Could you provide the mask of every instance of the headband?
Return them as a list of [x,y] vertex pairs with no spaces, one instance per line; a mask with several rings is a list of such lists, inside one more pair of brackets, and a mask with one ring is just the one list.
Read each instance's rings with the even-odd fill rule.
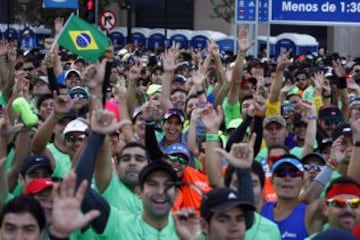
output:
[[360,188],[353,184],[345,183],[347,184],[343,184],[339,183],[341,184],[337,184],[330,189],[326,194],[326,198],[327,200],[332,198],[337,195],[344,194],[356,195],[356,196],[360,197]]

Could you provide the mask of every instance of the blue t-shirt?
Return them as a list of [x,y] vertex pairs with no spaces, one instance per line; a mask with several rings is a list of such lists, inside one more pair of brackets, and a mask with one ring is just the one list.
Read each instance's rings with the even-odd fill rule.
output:
[[269,202],[264,205],[262,210],[261,215],[276,223],[280,229],[281,235],[281,240],[302,240],[309,236],[305,224],[305,217],[306,205],[302,203],[295,207],[290,215],[286,218],[280,221],[275,221],[273,213],[274,209],[276,206],[276,202]]

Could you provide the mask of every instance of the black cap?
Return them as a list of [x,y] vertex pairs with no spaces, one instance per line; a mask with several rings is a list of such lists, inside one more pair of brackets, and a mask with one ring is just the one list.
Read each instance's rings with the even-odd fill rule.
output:
[[143,168],[139,174],[139,180],[140,186],[142,186],[146,180],[149,175],[154,172],[158,171],[162,171],[168,173],[173,181],[175,182],[173,183],[178,183],[179,181],[179,179],[176,172],[170,165],[165,162],[160,160],[157,160],[152,162]]
[[321,107],[319,111],[319,119],[338,119],[342,120],[342,117],[341,112],[339,108],[333,105],[328,106],[322,107]]
[[53,170],[50,161],[46,156],[42,155],[38,154],[40,155],[28,155],[24,160],[21,171],[21,174],[24,176],[29,173],[35,169],[39,167],[44,167],[48,168],[52,173]]
[[340,124],[334,129],[332,137],[333,141],[334,141],[338,138],[343,135],[349,134],[350,135],[352,134],[351,125],[348,123],[342,123]]
[[175,108],[171,108],[169,109],[168,109],[164,115],[164,120],[167,120],[173,116],[175,116],[179,119],[182,124],[184,123],[185,119],[184,112],[183,114],[182,110]]
[[322,154],[315,152],[311,153],[310,153],[304,156],[301,160],[302,164],[306,164],[309,160],[314,159],[316,159],[320,161],[325,165],[327,161],[326,160],[323,156]]
[[358,239],[350,232],[343,229],[335,228],[331,228],[329,229],[324,231],[320,233],[313,238],[313,240],[334,240],[343,239],[350,240],[354,240]]
[[[246,202],[241,199],[238,192],[232,190],[228,188],[217,188],[208,192],[203,198],[201,203],[200,210],[201,217],[209,221],[209,218],[213,212],[220,212],[229,210],[236,207],[240,207],[246,210],[250,210],[255,211],[256,209],[252,203]],[[246,226],[248,230],[248,225],[249,219],[246,219]],[[245,214],[246,218],[248,217],[248,214]]]

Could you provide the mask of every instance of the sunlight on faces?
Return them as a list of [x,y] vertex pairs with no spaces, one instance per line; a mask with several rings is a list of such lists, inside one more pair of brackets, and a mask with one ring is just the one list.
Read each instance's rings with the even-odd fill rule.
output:
[[141,199],[143,203],[144,211],[143,213],[153,219],[162,219],[167,218],[173,203],[176,199],[177,193],[173,180],[169,174],[163,171],[156,171],[149,174],[142,187],[138,194]]
[[139,183],[138,177],[140,172],[148,163],[146,156],[145,150],[140,147],[130,147],[125,149],[124,149],[120,157],[119,156],[119,161],[117,167],[117,171],[121,181],[125,183],[124,184],[129,186],[134,187]]
[[211,240],[225,240],[229,239],[236,240],[243,240],[245,237],[246,228],[245,221],[245,215],[243,210],[239,207],[236,207],[229,210],[220,212],[214,212],[210,219],[210,222],[208,223],[205,221],[201,220],[202,226],[202,231],[206,234],[206,239]]
[[287,132],[285,128],[280,124],[276,122],[271,122],[265,126],[263,132],[264,137],[266,144],[269,148],[269,146],[284,144]]
[[183,129],[183,125],[177,116],[173,116],[168,119],[164,121],[163,128],[165,135],[166,140],[174,142],[178,141],[180,137],[181,133]]
[[28,212],[22,213],[9,213],[5,214],[2,225],[0,231],[0,235],[2,240],[18,240],[22,239],[31,240],[37,240],[42,239],[42,233],[38,224],[35,218]]
[[187,97],[185,92],[180,91],[176,91],[171,95],[170,100],[173,105],[173,107],[181,110],[184,111],[186,98]]
[[[359,207],[355,208],[351,208],[348,204],[345,208],[338,207],[335,202],[330,204],[328,203],[325,209],[325,214],[328,218],[329,223],[330,227],[335,227],[344,229],[350,231],[352,231],[355,226],[360,215],[360,209]],[[341,203],[345,200],[356,199],[358,199],[358,197],[354,195],[346,194],[340,194],[334,197],[335,200],[340,200]]]

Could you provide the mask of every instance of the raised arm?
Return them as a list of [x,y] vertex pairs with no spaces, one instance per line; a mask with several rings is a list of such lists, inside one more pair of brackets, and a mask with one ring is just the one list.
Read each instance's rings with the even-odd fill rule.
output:
[[360,183],[360,163],[359,159],[360,149],[360,118],[359,118],[351,122],[352,130],[353,140],[353,144],[354,142],[352,149],[351,157],[347,173],[347,175],[355,180],[359,183]]
[[224,185],[222,170],[222,159],[220,154],[215,151],[216,148],[221,148],[220,140],[218,134],[219,129],[223,121],[223,115],[222,111],[221,106],[218,106],[216,110],[210,103],[201,113],[201,118],[205,126],[206,130],[206,137],[205,160],[205,169],[209,179],[209,184],[214,187],[223,187]]
[[306,132],[303,149],[302,153],[302,157],[308,154],[313,152],[314,148],[315,138],[316,140],[317,120],[317,112],[314,104],[306,100],[302,99],[298,102],[302,107],[304,109],[307,111],[307,123]]
[[195,108],[192,112],[191,114],[189,130],[188,129],[187,139],[186,143],[189,150],[196,156],[198,156],[199,153],[198,144],[196,140],[196,129],[197,123],[200,118],[201,109],[199,108]]
[[279,101],[279,99],[280,91],[282,87],[282,83],[284,74],[284,70],[289,63],[289,62],[288,58],[291,51],[290,51],[283,53],[279,56],[276,69],[276,75],[275,80],[271,85],[268,100],[272,103]]
[[349,116],[349,103],[348,98],[347,81],[345,75],[345,70],[341,63],[339,59],[337,61],[333,61],[333,69],[338,79],[337,84],[338,89],[338,93],[340,97],[341,105],[342,106],[341,109],[342,115],[345,120],[348,120]]

